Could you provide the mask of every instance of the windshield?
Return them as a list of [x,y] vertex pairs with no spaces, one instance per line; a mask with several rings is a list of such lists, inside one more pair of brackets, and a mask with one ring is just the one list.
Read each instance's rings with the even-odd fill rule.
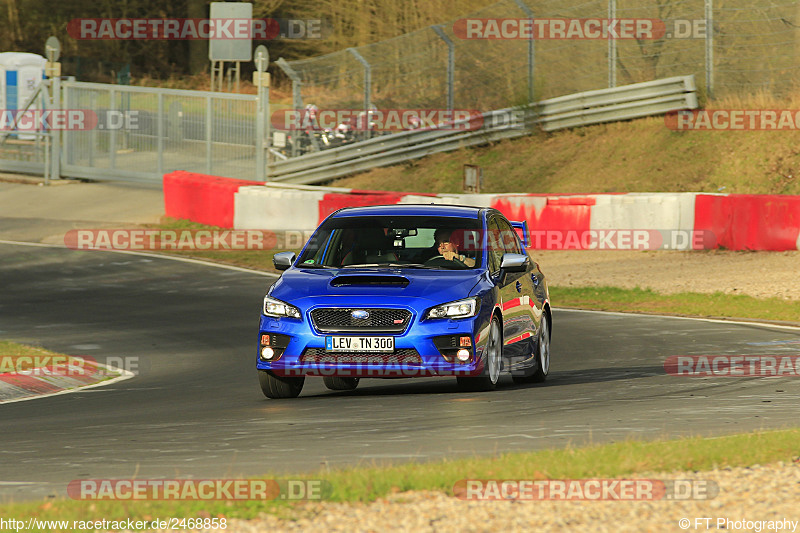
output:
[[329,219],[315,233],[299,260],[299,267],[329,267],[344,268],[394,266],[410,268],[454,269],[466,269],[479,267],[482,259],[481,247],[481,220],[452,217],[404,216],[372,217],[342,217]]

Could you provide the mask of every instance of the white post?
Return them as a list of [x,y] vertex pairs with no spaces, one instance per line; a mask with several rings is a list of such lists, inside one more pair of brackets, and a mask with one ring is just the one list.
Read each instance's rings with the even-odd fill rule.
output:
[[[616,39],[613,37],[612,32],[609,32],[608,41],[608,87],[611,88],[616,87],[616,73],[617,51]],[[616,0],[609,0],[608,5],[608,11],[609,25],[616,17]]]
[[713,0],[705,0],[706,35],[705,42],[705,61],[707,97],[712,99],[714,92],[714,81],[713,48],[713,35],[714,31],[713,18]]

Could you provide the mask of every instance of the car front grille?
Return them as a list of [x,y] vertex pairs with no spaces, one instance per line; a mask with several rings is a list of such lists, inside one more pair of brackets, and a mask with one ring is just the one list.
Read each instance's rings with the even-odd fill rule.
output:
[[[328,333],[341,332],[375,332],[398,333],[405,330],[411,318],[410,311],[403,309],[334,308],[321,308],[311,311],[311,318],[314,325],[317,330]],[[351,314],[355,311],[366,311],[370,315],[366,318],[354,318]]]
[[415,349],[406,348],[396,349],[394,353],[360,353],[338,352],[329,352],[322,348],[306,348],[300,358],[300,363],[307,363],[348,364],[372,365],[396,365],[400,366],[415,365],[421,365],[423,360]]

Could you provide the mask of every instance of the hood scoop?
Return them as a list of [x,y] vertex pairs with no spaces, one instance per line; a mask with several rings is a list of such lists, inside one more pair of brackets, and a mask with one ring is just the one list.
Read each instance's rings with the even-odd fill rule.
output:
[[401,276],[379,275],[341,275],[332,279],[330,283],[332,287],[361,286],[370,286],[393,287],[404,288],[410,283],[408,279]]

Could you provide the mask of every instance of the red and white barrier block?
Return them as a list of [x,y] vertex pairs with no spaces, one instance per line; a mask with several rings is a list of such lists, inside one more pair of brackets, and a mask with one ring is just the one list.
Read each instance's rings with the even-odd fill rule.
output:
[[645,193],[561,195],[533,194],[417,194],[267,183],[263,184],[180,172],[164,175],[164,186],[167,215],[227,228],[312,231],[329,214],[342,207],[389,204],[432,203],[462,205],[491,206],[503,212],[509,219],[527,221],[530,233],[531,248],[538,249],[702,250],[724,247],[733,250],[800,250],[800,196],[684,193]]

